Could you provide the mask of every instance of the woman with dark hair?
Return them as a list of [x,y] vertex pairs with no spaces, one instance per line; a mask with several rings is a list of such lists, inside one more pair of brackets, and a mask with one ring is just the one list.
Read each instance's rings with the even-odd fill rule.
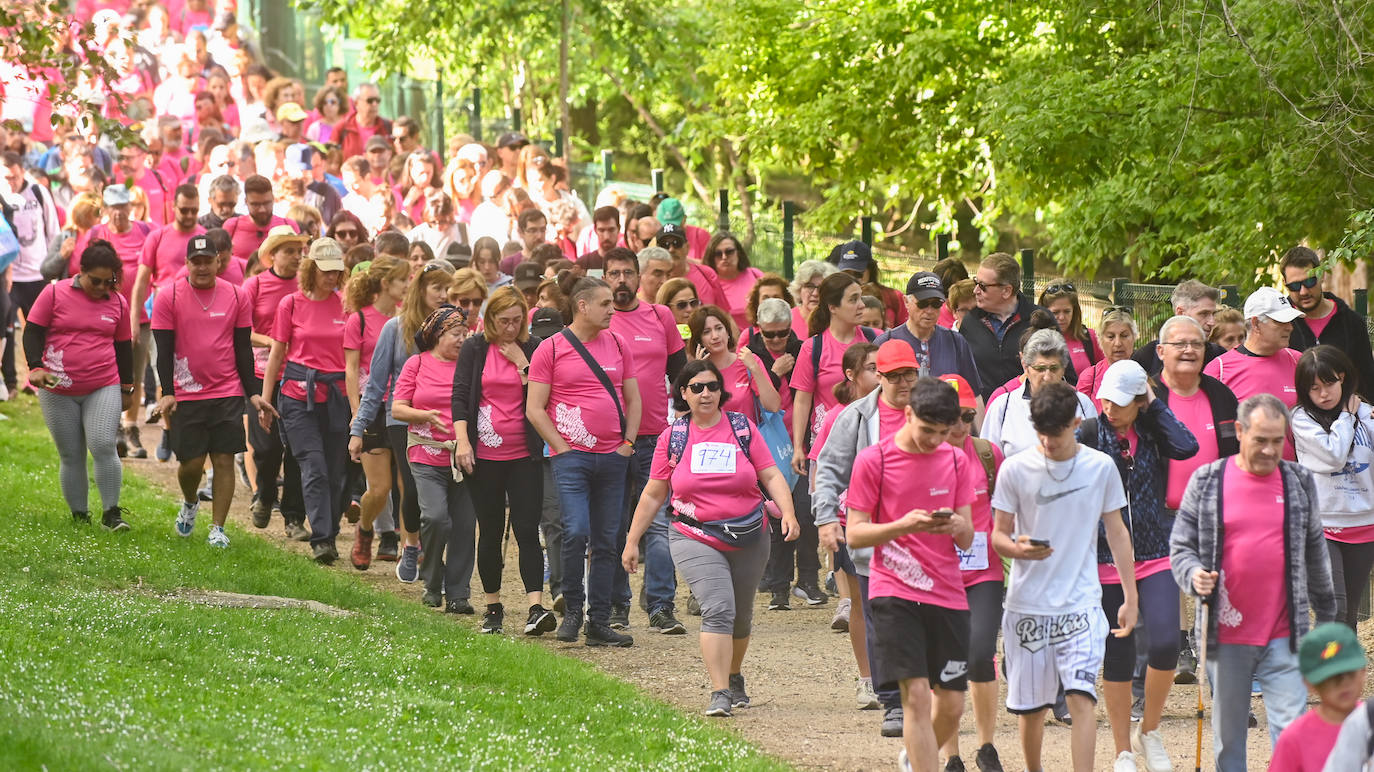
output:
[[956,318],[955,310],[959,307],[955,301],[953,289],[955,285],[961,282],[969,282],[966,298],[971,301],[972,297],[972,285],[967,269],[959,259],[952,257],[948,257],[939,261],[931,268],[931,272],[939,277],[948,301],[937,320],[937,325],[949,329],[955,329],[961,317]]
[[336,213],[330,223],[325,235],[338,242],[345,252],[357,245],[368,241],[368,232],[361,219],[351,212],[344,210]]
[[431,152],[422,148],[414,151],[405,157],[400,178],[394,189],[401,202],[399,211],[408,215],[414,223],[424,222],[424,209],[429,196],[444,192],[441,182],[437,161]]
[[665,306],[673,313],[676,323],[685,331],[685,327],[692,316],[701,305],[695,285],[685,278],[674,278],[666,281],[660,288],[656,300],[657,304]]
[[475,551],[474,537],[476,518],[465,478],[457,460],[452,405],[452,394],[458,354],[469,333],[465,311],[445,303],[428,316],[414,337],[418,352],[407,360],[396,382],[391,412],[394,419],[408,425],[406,452],[420,508],[421,540],[428,548],[423,568],[425,592],[421,602],[430,607],[438,607],[447,594],[447,611],[454,613],[473,613],[469,598]]
[[529,607],[523,634],[537,636],[554,630],[558,620],[542,606],[543,552],[538,541],[543,499],[543,441],[523,415],[528,386],[528,367],[540,340],[530,336],[523,294],[513,287],[497,289],[485,306],[482,334],[469,337],[460,350],[451,397],[458,465],[470,476],[472,500],[481,526],[477,550],[477,566],[486,596],[486,609],[480,630],[494,635],[502,631],[505,610],[501,601],[502,537],[507,531],[507,505],[509,501],[509,527],[518,545],[520,574]]
[[688,362],[673,384],[674,409],[687,414],[673,422],[659,437],[648,482],[636,507],[621,560],[626,572],[635,573],[639,560],[639,542],[671,492],[672,527],[668,533],[672,559],[702,609],[700,644],[712,689],[706,716],[729,717],[733,709],[750,705],[741,668],[750,640],[754,596],[769,554],[766,502],[759,486],[778,507],[784,539],[794,541],[800,533],[786,483],[756,425],[744,416],[721,408],[730,399],[719,370],[707,358]]
[[1296,365],[1297,404],[1292,411],[1292,430],[1298,462],[1313,473],[1331,565],[1337,608],[1336,620],[1354,629],[1374,562],[1374,428],[1370,405],[1359,400],[1357,371],[1349,357],[1337,347],[1320,344],[1306,351]]
[[1039,304],[1054,315],[1069,351],[1071,370],[1067,379],[1069,383],[1076,383],[1080,374],[1085,372],[1105,357],[1094,331],[1084,326],[1081,308],[1075,285],[1067,281],[1057,281],[1049,285],[1041,294]]
[[715,271],[730,308],[736,327],[742,329],[752,322],[746,312],[747,302],[756,283],[765,274],[750,265],[747,251],[740,240],[729,232],[720,232],[715,234],[707,244],[703,260],[704,264]]
[[733,396],[723,402],[723,408],[744,414],[757,424],[761,419],[759,408],[771,412],[781,409],[781,398],[760,360],[750,349],[737,347],[735,326],[729,314],[718,307],[709,305],[700,308],[690,316],[688,324],[690,335],[686,349],[694,359],[709,359],[722,375],[722,381]]
[[332,86],[325,86],[318,91],[313,102],[312,121],[306,129],[305,136],[309,141],[327,144],[333,140],[333,128],[352,109],[347,96],[342,89]]
[[97,238],[81,252],[80,271],[74,278],[55,281],[40,292],[27,315],[22,339],[29,369],[28,382],[36,391],[44,419],[58,451],[61,488],[75,523],[90,523],[86,453],[92,458],[103,510],[102,525],[112,531],[128,530],[119,502],[123,471],[116,449],[121,413],[133,404],[134,392],[132,373],[133,351],[129,302],[117,290],[123,263],[111,243]]
[[500,247],[495,240],[489,237],[482,237],[474,244],[470,266],[481,274],[487,284],[488,292],[510,284],[513,280],[512,276],[501,272],[499,266],[501,259]]

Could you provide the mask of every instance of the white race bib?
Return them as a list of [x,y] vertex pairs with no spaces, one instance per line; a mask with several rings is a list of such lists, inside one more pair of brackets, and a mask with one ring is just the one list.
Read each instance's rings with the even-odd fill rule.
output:
[[975,532],[969,550],[965,551],[956,547],[956,552],[959,558],[961,571],[980,571],[985,570],[989,567],[988,550],[988,534],[984,532]]
[[690,470],[693,473],[716,474],[734,474],[736,470],[736,455],[737,447],[734,443],[711,442],[698,442],[692,446]]

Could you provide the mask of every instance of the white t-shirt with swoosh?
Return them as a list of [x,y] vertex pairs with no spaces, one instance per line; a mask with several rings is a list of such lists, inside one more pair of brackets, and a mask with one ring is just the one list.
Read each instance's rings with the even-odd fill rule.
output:
[[1127,501],[1116,465],[1105,453],[1080,445],[1075,458],[1065,461],[1051,461],[1035,446],[1007,458],[999,471],[991,506],[1015,515],[1013,534],[1048,540],[1054,552],[1044,561],[1014,560],[1005,605],[1006,610],[1025,614],[1050,615],[1101,605],[1101,588],[1097,571],[1098,523],[1102,514],[1123,508]]

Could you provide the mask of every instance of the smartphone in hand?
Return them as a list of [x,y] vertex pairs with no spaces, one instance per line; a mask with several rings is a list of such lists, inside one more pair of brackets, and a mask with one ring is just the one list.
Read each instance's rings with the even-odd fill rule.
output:
[[1050,544],[1049,540],[1044,539],[1030,538],[1029,543],[1033,546],[1045,548],[1049,548]]

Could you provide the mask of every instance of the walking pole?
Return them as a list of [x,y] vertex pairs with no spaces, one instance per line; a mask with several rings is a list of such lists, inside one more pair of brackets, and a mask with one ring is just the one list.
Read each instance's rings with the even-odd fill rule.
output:
[[1199,654],[1197,688],[1195,772],[1201,772],[1203,724],[1205,709],[1203,697],[1207,648],[1209,598],[1199,598],[1198,606],[1201,620],[1201,628],[1198,636]]

